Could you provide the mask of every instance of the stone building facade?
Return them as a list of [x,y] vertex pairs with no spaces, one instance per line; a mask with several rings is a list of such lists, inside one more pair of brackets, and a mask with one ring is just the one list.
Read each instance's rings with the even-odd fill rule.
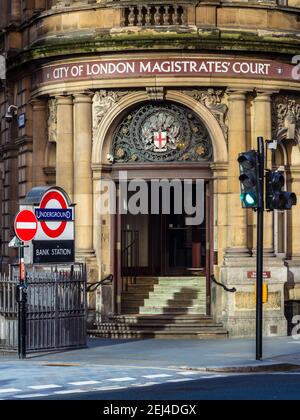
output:
[[[267,164],[286,172],[288,189],[300,196],[300,79],[299,58],[300,0],[231,1],[191,0],[173,1],[155,0],[148,2],[109,0],[56,1],[46,0],[0,0],[0,51],[7,59],[7,72],[0,89],[0,149],[1,261],[3,270],[16,256],[8,244],[13,236],[13,220],[20,202],[33,187],[48,184],[63,187],[76,205],[76,252],[78,261],[86,261],[90,280],[94,282],[113,273],[114,281],[112,285],[99,288],[90,298],[90,306],[104,319],[111,314],[122,314],[122,295],[127,277],[182,278],[182,284],[190,271],[195,279],[195,269],[203,269],[201,276],[207,279],[205,287],[206,311],[226,328],[232,336],[248,336],[253,334],[255,324],[254,283],[246,273],[255,270],[255,215],[249,210],[243,210],[240,201],[239,169],[236,160],[239,153],[255,147],[257,136],[279,140],[279,147]],[[137,221],[124,220],[118,215],[100,215],[98,207],[103,180],[115,179],[126,169],[130,178],[204,179],[206,187],[206,218],[201,239],[194,239],[195,232],[190,231],[183,239],[189,244],[183,249],[173,231],[177,227],[169,220],[160,220],[159,230],[165,237],[152,233],[155,222],[141,218]],[[265,270],[270,272],[269,301],[265,308],[265,335],[286,335],[285,303],[300,300],[300,220],[297,207],[287,214],[266,214],[265,243]],[[129,259],[130,235],[137,232],[139,236],[139,263],[124,264],[124,251]],[[17,106],[17,116],[9,124],[4,117],[9,105]],[[228,288],[235,288],[237,293],[230,293],[209,280],[211,275]],[[160,135],[165,147],[156,146],[152,136]],[[168,261],[162,261],[162,255],[168,255]]]

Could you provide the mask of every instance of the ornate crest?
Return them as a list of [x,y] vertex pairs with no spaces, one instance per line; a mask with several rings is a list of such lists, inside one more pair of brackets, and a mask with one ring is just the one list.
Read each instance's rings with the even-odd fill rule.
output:
[[143,140],[145,141],[145,150],[152,150],[159,153],[166,152],[169,150],[176,150],[178,139],[179,141],[180,126],[178,122],[172,114],[162,111],[155,113],[149,118],[145,122],[142,127]]
[[156,102],[143,105],[133,111],[121,122],[120,126],[113,136],[112,152],[109,156],[109,162],[135,162],[139,161],[143,162],[178,161],[200,161],[212,159],[212,149],[210,137],[204,125],[195,114],[186,108],[172,103],[162,102]]

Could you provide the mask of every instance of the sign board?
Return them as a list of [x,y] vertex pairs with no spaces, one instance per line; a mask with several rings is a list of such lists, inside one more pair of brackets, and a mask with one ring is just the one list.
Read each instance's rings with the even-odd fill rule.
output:
[[[257,274],[255,271],[251,271],[247,273],[247,277],[248,279],[252,279],[256,280]],[[268,271],[263,273],[263,279],[271,279],[271,272]]]
[[28,247],[24,248],[24,255],[26,264],[73,264],[75,261],[75,209],[65,191],[59,187],[50,187],[44,186],[33,188],[26,196],[21,206],[22,210],[30,211],[35,220],[37,228],[34,240],[28,243]]
[[18,128],[20,128],[20,129],[25,127],[26,125],[26,115],[27,114],[23,113],[19,115],[18,118]]
[[62,63],[47,65],[38,70],[34,75],[34,84],[37,86],[43,84],[73,81],[98,80],[122,78],[162,77],[233,77],[248,78],[264,80],[276,80],[295,81],[293,74],[295,67],[292,63],[284,62],[277,60],[253,59],[244,58],[240,59],[234,59],[231,57],[225,57],[197,56],[193,55],[188,57],[178,56],[179,57],[153,58],[111,59],[110,60],[97,58],[88,60],[67,61]]
[[38,223],[36,217],[34,213],[28,210],[23,210],[16,215],[14,226],[16,235],[19,239],[21,241],[25,242],[29,242],[33,240],[36,235],[38,228]]
[[39,207],[35,207],[35,215],[39,223],[38,231],[35,239],[38,241],[61,241],[65,240],[67,241],[74,240],[75,235],[74,222],[74,208],[70,207],[66,195],[60,190],[53,188],[46,192],[42,198]]
[[[262,300],[262,302],[263,304],[267,304],[269,300],[269,286],[265,283],[263,283]],[[256,287],[254,291],[255,299],[256,300],[257,298],[257,292]]]
[[73,263],[75,259],[75,250],[74,241],[70,240],[71,241],[33,241],[33,264],[52,264],[69,263]]

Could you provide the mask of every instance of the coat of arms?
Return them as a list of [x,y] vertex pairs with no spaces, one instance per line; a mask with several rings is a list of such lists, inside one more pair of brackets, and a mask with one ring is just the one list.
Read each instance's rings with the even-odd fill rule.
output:
[[165,152],[169,150],[175,150],[179,141],[180,127],[178,122],[171,113],[165,112],[156,112],[147,119],[144,123],[142,127],[142,132],[144,145],[146,150],[151,150],[155,152],[160,153]]
[[133,163],[148,162],[195,162],[210,161],[213,157],[213,153],[211,140],[207,130],[203,123],[193,111],[183,106],[169,102],[160,103],[156,102],[150,102],[138,106],[127,115],[122,120],[113,136],[112,148],[108,158],[109,164],[129,162]]

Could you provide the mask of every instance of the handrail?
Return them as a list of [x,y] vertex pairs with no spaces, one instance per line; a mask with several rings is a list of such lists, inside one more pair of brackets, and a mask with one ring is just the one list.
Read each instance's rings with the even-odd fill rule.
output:
[[122,253],[124,253],[129,249],[133,247],[133,245],[135,245],[137,241],[136,240],[135,238],[132,243],[130,243],[127,247],[122,250]]
[[100,286],[105,285],[111,285],[113,282],[114,276],[111,274],[109,275],[100,281],[96,283],[88,283],[89,287],[88,285],[87,290],[86,288],[87,293],[95,292]]
[[235,293],[237,292],[236,288],[232,288],[232,289],[227,288],[224,284],[221,283],[216,280],[214,275],[211,275],[210,278],[211,281],[217,285],[221,287],[226,291],[230,293]]

